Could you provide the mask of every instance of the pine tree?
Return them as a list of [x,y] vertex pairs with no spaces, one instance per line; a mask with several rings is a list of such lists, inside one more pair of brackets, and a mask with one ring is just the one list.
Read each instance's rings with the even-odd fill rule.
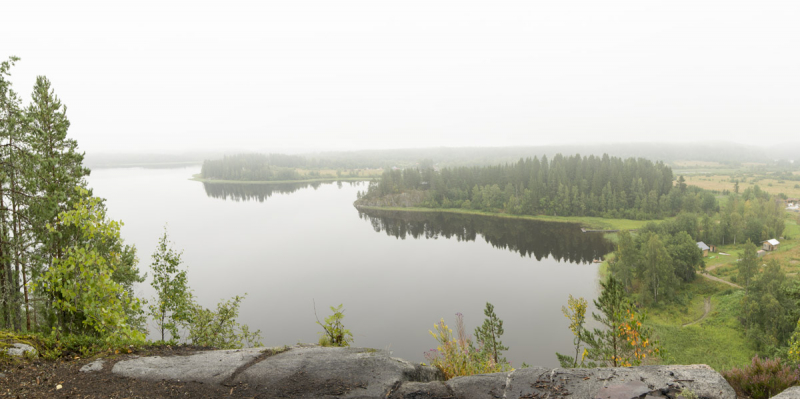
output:
[[494,311],[494,306],[487,301],[484,313],[486,317],[482,326],[476,327],[475,332],[476,340],[481,343],[484,353],[492,357],[496,364],[507,363],[506,359],[502,357],[502,351],[510,349],[503,345],[499,338],[504,334],[503,321],[498,318]]

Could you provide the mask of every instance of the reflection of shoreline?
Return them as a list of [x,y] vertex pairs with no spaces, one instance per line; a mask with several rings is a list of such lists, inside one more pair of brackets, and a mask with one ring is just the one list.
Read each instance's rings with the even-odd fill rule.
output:
[[302,189],[311,187],[315,190],[323,184],[329,184],[338,183],[340,188],[343,182],[356,187],[360,182],[329,181],[331,182],[305,182],[257,184],[217,183],[213,183],[203,182],[204,189],[208,197],[226,200],[241,201],[253,201],[264,202],[270,197],[275,194],[290,194]]
[[602,257],[613,250],[613,243],[605,239],[602,234],[582,233],[578,224],[558,223],[506,218],[495,218],[479,215],[428,212],[424,213],[367,209],[359,209],[359,216],[371,223],[376,232],[384,232],[388,235],[403,239],[408,237],[434,239],[440,236],[465,241],[475,241],[479,235],[496,248],[501,248],[540,260],[546,257],[577,263],[590,263],[594,260]]

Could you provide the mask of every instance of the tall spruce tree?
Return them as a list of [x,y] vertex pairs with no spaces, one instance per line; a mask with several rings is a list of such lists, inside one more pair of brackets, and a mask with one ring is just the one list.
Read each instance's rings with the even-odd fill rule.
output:
[[[59,213],[71,210],[73,205],[79,199],[75,187],[87,189],[85,177],[89,175],[89,170],[82,165],[83,154],[78,152],[76,140],[67,137],[70,123],[66,115],[66,108],[55,94],[48,79],[43,76],[38,76],[33,89],[31,102],[25,111],[30,124],[30,141],[33,154],[32,171],[36,184],[37,197],[31,205],[31,224],[36,241],[42,244],[35,257],[31,259],[32,273],[34,277],[43,273],[58,259],[63,257],[64,249],[80,239],[80,231],[74,226],[57,223]],[[47,225],[54,226],[54,230],[46,229]]]

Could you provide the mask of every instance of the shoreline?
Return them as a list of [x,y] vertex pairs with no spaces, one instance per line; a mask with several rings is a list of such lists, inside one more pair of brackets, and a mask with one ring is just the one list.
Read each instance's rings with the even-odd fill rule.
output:
[[196,174],[187,180],[216,184],[256,184],[260,185],[269,184],[305,183],[329,182],[344,181],[350,182],[359,181],[369,181],[372,179],[365,177],[323,177],[310,179],[296,180],[285,180],[263,181],[251,181],[229,180],[206,179],[199,177],[199,174]]
[[644,221],[624,219],[610,219],[595,217],[567,216],[527,215],[512,215],[510,214],[453,208],[434,208],[412,207],[391,207],[369,206],[353,204],[358,209],[396,211],[425,213],[440,212],[460,214],[478,215],[504,218],[515,219],[578,224],[585,227],[607,230],[611,229],[618,230],[635,230],[650,222],[660,222],[663,220],[648,220]]

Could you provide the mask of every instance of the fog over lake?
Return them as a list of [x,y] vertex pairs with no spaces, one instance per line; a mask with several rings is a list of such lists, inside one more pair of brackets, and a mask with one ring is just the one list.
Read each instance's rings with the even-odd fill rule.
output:
[[[494,303],[496,313],[504,322],[503,343],[511,348],[505,356],[517,367],[523,363],[552,367],[558,365],[554,352],[571,353],[573,338],[561,310],[570,294],[591,300],[598,295],[597,266],[589,261],[610,249],[609,243],[597,235],[579,233],[578,226],[475,216],[369,211],[361,214],[352,205],[365,183],[296,184],[280,186],[240,185],[210,185],[188,180],[200,167],[169,169],[101,169],[92,171],[89,182],[96,196],[106,198],[110,217],[126,223],[121,232],[127,243],[137,245],[141,271],[149,271],[150,257],[166,223],[174,249],[181,250],[195,296],[202,305],[212,308],[221,300],[248,292],[238,320],[262,331],[264,345],[273,346],[317,341],[320,327],[315,324],[313,300],[320,320],[329,314],[329,305],[345,304],[344,325],[354,333],[355,346],[391,349],[395,356],[416,362],[424,361],[423,353],[436,345],[428,332],[441,317],[452,327],[456,312],[461,312],[470,331],[483,322],[485,302]],[[136,288],[140,296],[153,297],[149,284]]]

